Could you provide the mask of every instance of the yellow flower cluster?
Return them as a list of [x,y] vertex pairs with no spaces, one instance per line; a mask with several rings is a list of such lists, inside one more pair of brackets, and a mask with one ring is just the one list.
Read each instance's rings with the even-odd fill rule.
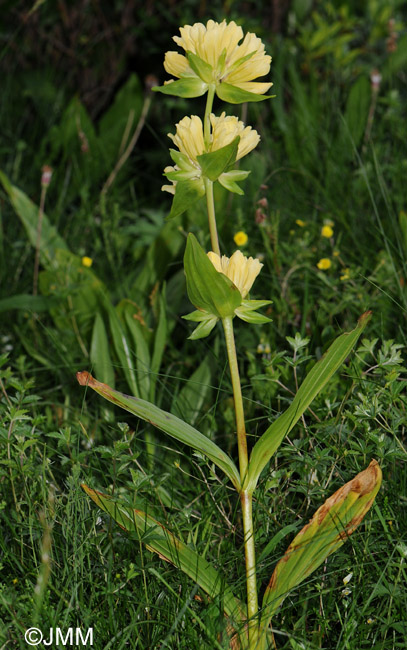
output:
[[163,185],[162,190],[174,193],[176,180],[171,178],[174,172],[179,171],[184,172],[178,180],[192,180],[201,179],[202,171],[197,158],[204,153],[216,151],[228,145],[238,136],[240,138],[237,151],[236,161],[251,152],[258,144],[260,137],[256,131],[249,126],[245,127],[244,123],[234,116],[227,116],[224,111],[218,118],[211,112],[210,121],[212,128],[208,152],[205,146],[203,124],[201,118],[196,115],[184,117],[176,126],[176,134],[167,134],[185,158],[174,166],[167,166],[163,172],[170,175],[173,185]]
[[217,271],[227,276],[235,285],[239,290],[243,298],[246,297],[252,286],[263,265],[259,260],[251,257],[245,257],[239,249],[229,258],[223,254],[222,257],[211,251],[206,253]]
[[[264,44],[256,35],[249,32],[239,46],[243,33],[242,28],[233,21],[228,23],[224,19],[220,24],[210,19],[206,25],[199,23],[192,25],[186,25],[180,29],[181,36],[174,36],[172,40],[187,53],[191,53],[199,57],[209,68],[205,68],[204,82],[217,85],[225,82],[242,90],[257,94],[262,94],[268,91],[272,84],[252,81],[269,73],[271,57],[265,54]],[[165,54],[164,68],[171,75],[177,78],[200,76],[192,66],[187,57],[174,51],[170,51]]]

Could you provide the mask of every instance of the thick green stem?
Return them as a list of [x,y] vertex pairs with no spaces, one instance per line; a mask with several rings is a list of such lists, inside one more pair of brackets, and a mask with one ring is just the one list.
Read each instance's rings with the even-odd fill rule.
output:
[[257,588],[255,547],[252,510],[252,493],[244,490],[240,493],[243,521],[244,539],[246,574],[247,604],[249,650],[258,650],[259,635],[258,618],[258,605]]
[[[242,489],[240,496],[242,509],[245,553],[247,600],[249,650],[255,650],[258,646],[258,607],[255,552],[254,535],[252,511],[252,492]],[[234,396],[239,462],[241,485],[243,486],[247,477],[248,461],[247,441],[245,425],[242,394],[233,329],[233,322],[232,317],[223,319],[223,323]]]
[[220,256],[220,249],[217,228],[215,212],[214,200],[213,191],[213,182],[208,179],[209,178],[204,178],[205,190],[206,192],[207,208],[210,234],[211,238],[211,247],[213,252]]
[[226,317],[223,321],[228,358],[230,368],[234,398],[234,402],[236,418],[236,424],[240,473],[241,483],[243,485],[247,477],[248,461],[247,440],[245,427],[243,403],[236,351],[233,329],[233,324],[232,317]]

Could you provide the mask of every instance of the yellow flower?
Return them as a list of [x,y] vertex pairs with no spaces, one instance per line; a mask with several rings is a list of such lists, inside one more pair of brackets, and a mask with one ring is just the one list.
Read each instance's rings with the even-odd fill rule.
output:
[[239,249],[229,258],[223,255],[222,257],[211,251],[206,253],[217,271],[224,274],[233,282],[240,292],[243,298],[245,298],[252,286],[263,265],[258,259],[250,258],[245,257]]
[[297,219],[295,223],[300,227],[304,227],[306,224],[306,222],[300,219]]
[[340,280],[342,281],[346,281],[350,279],[350,270],[349,268],[345,268],[345,270],[344,268],[341,277],[340,275]]
[[91,267],[93,263],[93,259],[89,257],[85,256],[83,257],[82,258],[82,265],[88,268],[90,268]]
[[317,267],[321,270],[327,270],[332,267],[331,266],[332,264],[330,259],[328,258],[323,258],[317,263]]
[[[169,74],[178,78],[200,78],[207,84],[214,84],[219,87],[221,83],[226,83],[246,91],[257,94],[262,94],[268,91],[272,84],[252,81],[269,73],[271,57],[265,54],[264,44],[254,33],[247,33],[242,43],[238,45],[243,37],[243,29],[232,20],[229,24],[224,19],[220,24],[210,19],[206,25],[199,23],[192,25],[186,25],[180,29],[181,36],[174,36],[173,41],[186,52],[198,56],[204,63],[204,69],[199,70],[193,69],[185,56],[174,51],[167,52],[165,56],[164,67]],[[206,63],[211,68],[205,68]]]
[[321,236],[326,238],[330,238],[332,237],[334,232],[331,226],[329,225],[324,225],[321,230]]
[[248,237],[246,233],[242,231],[238,231],[234,236],[234,242],[235,242],[237,246],[243,246],[247,243],[248,239]]
[[249,126],[245,127],[244,123],[234,116],[227,116],[224,112],[218,117],[210,113],[210,119],[212,127],[211,140],[207,150],[204,141],[203,125],[199,116],[184,117],[176,126],[176,134],[167,134],[179,150],[182,155],[175,166],[167,166],[164,170],[174,185],[164,185],[161,189],[174,194],[176,180],[198,180],[202,178],[202,171],[197,159],[198,155],[215,151],[229,144],[238,136],[240,137],[236,159],[240,159],[254,149],[261,138],[256,131]]
[[213,114],[209,115],[212,126],[212,133],[211,138],[210,151],[215,151],[229,144],[238,136],[240,137],[236,159],[237,161],[252,151],[260,141],[260,137],[257,132],[249,126],[245,127],[244,123],[234,116],[226,116],[226,112],[223,112],[218,118]]

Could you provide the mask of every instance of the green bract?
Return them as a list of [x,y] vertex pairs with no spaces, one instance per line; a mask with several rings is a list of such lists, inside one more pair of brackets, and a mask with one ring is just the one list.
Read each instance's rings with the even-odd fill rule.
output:
[[186,249],[184,257],[184,266],[186,275],[188,296],[193,305],[200,310],[209,314],[213,317],[222,319],[233,315],[236,308],[242,304],[242,297],[236,286],[224,275],[217,271],[196,239],[191,232],[188,236]]

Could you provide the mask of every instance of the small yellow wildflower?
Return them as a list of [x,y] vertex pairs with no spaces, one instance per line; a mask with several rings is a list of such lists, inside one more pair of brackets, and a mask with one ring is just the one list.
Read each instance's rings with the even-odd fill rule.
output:
[[330,269],[332,265],[331,260],[328,258],[321,258],[319,262],[318,261],[317,266],[320,270],[325,270],[323,271]]
[[85,256],[83,257],[82,258],[82,265],[88,268],[90,268],[91,267],[93,263],[93,259],[89,257]]
[[243,246],[247,243],[248,239],[248,235],[243,231],[238,231],[234,236],[234,241],[238,247]]
[[306,223],[306,222],[300,219],[298,219],[294,222],[300,227],[305,227]]
[[[242,43],[238,45],[243,36],[242,28],[233,21],[228,23],[224,19],[220,24],[210,19],[206,25],[199,23],[192,25],[186,25],[180,28],[180,36],[174,36],[173,39],[179,47],[183,48],[185,52],[195,54],[212,68],[201,78],[207,84],[215,84],[216,88],[221,87],[222,82],[252,93],[262,94],[268,91],[273,83],[253,82],[256,78],[267,75],[270,69],[271,57],[265,54],[264,44],[254,33],[247,33]],[[186,57],[174,51],[170,51],[165,54],[164,68],[171,75],[178,78],[199,78],[196,70],[192,69]]]
[[18,582],[18,578],[14,578],[12,581],[12,582],[15,586]]
[[367,624],[371,625],[371,623],[372,625],[375,621],[376,620],[370,617],[367,620]]
[[348,268],[344,268],[342,274],[340,277],[340,281],[346,281],[350,279],[350,269]]
[[321,230],[321,236],[326,238],[330,238],[332,237],[334,232],[332,227],[329,225],[324,225]]
[[340,252],[339,250],[335,250],[333,253],[334,258],[335,257],[339,257],[340,256]]
[[211,251],[206,253],[217,271],[224,274],[233,282],[240,292],[243,298],[245,298],[252,286],[263,265],[258,259],[250,258],[245,257],[239,249],[229,258],[223,255],[222,257]]

